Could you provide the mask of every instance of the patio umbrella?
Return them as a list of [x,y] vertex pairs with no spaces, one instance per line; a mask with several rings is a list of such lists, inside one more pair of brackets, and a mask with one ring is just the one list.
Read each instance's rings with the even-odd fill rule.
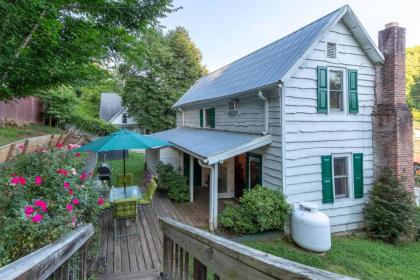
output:
[[[123,154],[123,169],[124,177],[125,179],[126,171],[125,155],[128,150],[133,149],[146,149],[157,148],[167,146],[171,146],[171,144],[165,141],[160,140],[152,137],[148,135],[141,135],[137,133],[123,129],[121,129],[111,134],[111,135],[99,138],[96,140],[79,148],[74,150],[76,152],[101,152],[121,150]],[[126,193],[126,183],[124,179],[124,195]]]

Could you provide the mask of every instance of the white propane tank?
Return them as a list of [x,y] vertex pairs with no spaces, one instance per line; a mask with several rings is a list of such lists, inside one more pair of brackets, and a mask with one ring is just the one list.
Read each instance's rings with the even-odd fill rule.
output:
[[316,204],[307,202],[301,202],[298,207],[296,207],[292,215],[291,228],[293,240],[296,244],[305,249],[316,252],[325,252],[331,249],[331,237],[330,222],[328,216],[318,210],[318,206]]

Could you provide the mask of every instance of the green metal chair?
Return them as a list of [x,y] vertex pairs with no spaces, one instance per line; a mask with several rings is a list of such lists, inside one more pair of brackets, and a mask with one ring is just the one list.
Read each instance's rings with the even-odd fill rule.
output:
[[157,188],[157,184],[155,180],[155,178],[152,178],[147,186],[147,189],[145,195],[137,202],[140,204],[149,204],[151,203],[155,192]]
[[[128,198],[124,199],[119,199],[114,201],[113,211],[114,225],[114,240],[117,239],[131,235],[139,235],[138,231],[136,223],[137,223],[138,215],[137,205],[138,205],[137,199],[133,197]],[[122,235],[117,235],[117,221],[123,219],[133,219],[134,221],[135,233],[128,234]]]
[[133,174],[131,173],[126,173],[125,177],[123,174],[117,174],[117,178],[116,185],[118,187],[123,187],[124,185],[124,180],[126,184],[126,186],[132,186],[133,184]]

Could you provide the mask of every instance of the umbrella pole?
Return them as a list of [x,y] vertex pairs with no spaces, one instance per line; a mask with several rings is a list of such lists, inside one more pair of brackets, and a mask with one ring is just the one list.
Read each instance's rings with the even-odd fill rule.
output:
[[124,195],[126,198],[126,161],[125,156],[126,152],[125,151],[127,150],[123,150],[123,174],[124,178],[123,176],[124,180],[123,178],[124,184]]

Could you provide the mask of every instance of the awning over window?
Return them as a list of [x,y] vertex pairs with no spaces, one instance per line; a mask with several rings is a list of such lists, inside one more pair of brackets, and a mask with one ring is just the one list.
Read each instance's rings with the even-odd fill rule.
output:
[[237,133],[203,129],[185,128],[177,128],[164,131],[151,135],[155,138],[167,141],[175,145],[175,147],[202,160],[209,165],[255,149],[267,145],[271,143],[271,136],[269,135],[262,136],[253,134]]

